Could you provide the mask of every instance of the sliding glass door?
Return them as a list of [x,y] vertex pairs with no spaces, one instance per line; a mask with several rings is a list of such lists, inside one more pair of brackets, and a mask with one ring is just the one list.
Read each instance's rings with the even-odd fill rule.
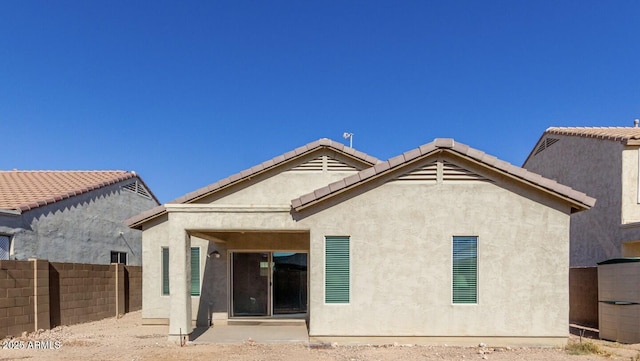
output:
[[307,309],[307,253],[279,252],[232,252],[231,273],[232,317],[255,316],[265,316],[306,313]]
[[273,315],[286,314],[307,313],[307,253],[274,253],[272,254],[273,260],[273,270],[272,274],[273,280]]
[[233,307],[233,316],[265,316],[269,315],[269,284],[270,280],[269,273],[269,253],[232,253],[232,285]]

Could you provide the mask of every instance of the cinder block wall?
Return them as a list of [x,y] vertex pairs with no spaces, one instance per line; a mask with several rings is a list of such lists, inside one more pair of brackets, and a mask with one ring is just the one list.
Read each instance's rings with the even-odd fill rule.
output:
[[125,285],[126,289],[128,293],[125,298],[127,301],[126,308],[126,312],[130,312],[134,311],[141,310],[142,306],[142,266],[125,266],[125,271],[128,276],[125,280],[126,283],[128,278],[128,284]]
[[570,268],[569,276],[570,296],[570,323],[589,327],[598,328],[599,324],[598,311],[598,267],[577,267],[575,268]]
[[58,303],[59,307],[52,309],[51,313],[59,312],[59,315],[54,315],[55,323],[51,326],[67,325],[98,320],[116,315],[116,282],[114,269],[117,265],[98,265],[67,263],[50,263],[50,283],[52,298],[57,298],[50,303],[54,304]]
[[0,263],[0,339],[5,335],[20,335],[24,330],[34,331],[34,310],[32,300],[34,293],[34,267],[32,262],[25,261],[1,260]]
[[142,268],[138,266],[126,266],[119,264],[103,265],[64,263],[50,263],[45,260],[31,260],[27,261],[0,261],[0,339],[9,336],[19,336],[23,331],[31,332],[52,327],[94,321],[141,309],[142,291]]

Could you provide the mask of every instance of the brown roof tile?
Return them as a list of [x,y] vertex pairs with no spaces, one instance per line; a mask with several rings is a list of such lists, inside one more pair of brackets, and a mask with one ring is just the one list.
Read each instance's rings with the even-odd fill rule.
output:
[[[338,184],[324,187],[313,192],[292,200],[292,206],[295,210],[299,210],[311,204],[329,197],[334,194],[345,189],[356,187],[378,175],[389,171],[393,168],[409,162],[421,156],[428,156],[428,149],[437,150],[441,149],[464,155],[489,167],[497,169],[517,178],[571,200],[578,209],[587,209],[595,205],[595,199],[590,197],[585,194],[533,173],[463,144],[456,142],[452,139],[437,139],[432,142],[404,153],[385,162],[387,166],[378,164],[373,167],[361,171],[344,179],[344,186]],[[399,161],[404,158],[404,162]]]
[[340,180],[329,184],[328,187],[331,192],[344,188],[346,186],[344,178]]
[[11,171],[0,171],[0,209],[24,211],[39,207],[78,195],[128,179],[136,177],[135,172],[120,171],[116,170],[112,171],[31,171],[13,170]]

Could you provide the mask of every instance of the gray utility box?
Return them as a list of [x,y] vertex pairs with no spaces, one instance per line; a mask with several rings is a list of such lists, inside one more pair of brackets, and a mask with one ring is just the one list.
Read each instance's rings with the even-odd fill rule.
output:
[[598,263],[598,289],[599,311],[599,338],[624,343],[640,343],[640,258],[617,258]]

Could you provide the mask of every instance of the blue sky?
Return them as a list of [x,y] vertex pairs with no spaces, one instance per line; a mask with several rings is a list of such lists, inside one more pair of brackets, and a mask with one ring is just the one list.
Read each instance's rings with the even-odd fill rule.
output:
[[550,126],[631,126],[640,113],[640,1],[316,1],[0,1],[0,131],[4,141],[0,169],[53,169],[66,170],[109,169],[136,170],[163,203],[311,141],[325,137],[344,142],[343,131],[354,132],[354,148],[384,160],[439,137],[450,137],[520,166],[544,130]]

